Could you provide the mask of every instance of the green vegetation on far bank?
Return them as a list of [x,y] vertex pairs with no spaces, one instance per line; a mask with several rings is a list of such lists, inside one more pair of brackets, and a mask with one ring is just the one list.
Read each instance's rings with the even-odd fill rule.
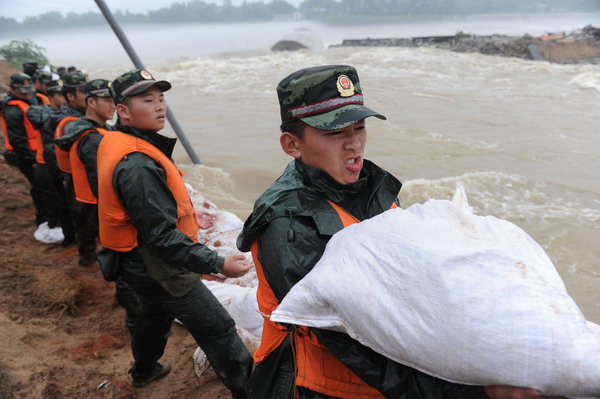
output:
[[0,47],[0,56],[2,56],[7,63],[13,67],[21,69],[24,62],[37,62],[38,65],[42,66],[48,64],[48,60],[44,53],[45,53],[45,49],[34,42],[30,39],[26,39],[22,40],[14,40],[4,46]]
[[[508,13],[549,13],[572,12],[600,12],[600,1],[596,0],[466,0],[304,0],[297,8],[284,0],[245,2],[239,6],[232,5],[231,0],[226,0],[222,6],[207,1],[195,0],[177,2],[162,8],[141,13],[118,10],[114,11],[115,18],[122,23],[224,22],[266,21],[278,18],[298,18],[329,21],[342,21],[346,18],[355,21],[359,20],[363,21],[413,17]],[[71,27],[82,27],[106,24],[103,16],[98,12],[73,13],[57,10],[26,18],[21,22],[9,17],[0,17],[0,34],[15,33]]]

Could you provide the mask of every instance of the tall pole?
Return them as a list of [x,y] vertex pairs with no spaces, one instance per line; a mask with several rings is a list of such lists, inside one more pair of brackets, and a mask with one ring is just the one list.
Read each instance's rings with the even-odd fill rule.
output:
[[[114,18],[110,10],[105,4],[104,0],[95,0],[103,15],[126,51],[136,68],[145,69],[144,65],[138,56],[124,33]],[[200,160],[195,152],[193,148],[169,107],[167,107],[166,116],[173,129],[180,140],[190,158],[194,164],[201,164]]]

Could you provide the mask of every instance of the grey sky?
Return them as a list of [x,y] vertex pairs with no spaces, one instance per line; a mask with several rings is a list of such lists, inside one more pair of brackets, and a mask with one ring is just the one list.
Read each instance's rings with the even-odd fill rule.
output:
[[[48,11],[60,11],[63,13],[73,12],[78,13],[89,11],[99,11],[97,6],[94,0],[0,0],[0,16],[13,18],[20,22],[26,17],[42,14]],[[104,0],[107,5],[113,12],[119,9],[124,10],[128,9],[133,12],[143,12],[152,9],[156,9],[168,6],[175,2],[187,2],[191,0]],[[303,0],[285,0],[291,4],[299,5]],[[223,4],[223,0],[203,0],[210,3]],[[232,0],[233,5],[238,5],[243,4],[244,0]],[[256,0],[245,0],[246,2],[251,2]]]

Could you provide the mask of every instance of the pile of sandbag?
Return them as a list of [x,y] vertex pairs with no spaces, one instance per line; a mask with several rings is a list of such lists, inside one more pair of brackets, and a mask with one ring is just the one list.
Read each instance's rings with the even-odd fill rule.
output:
[[[237,331],[248,350],[252,353],[256,350],[260,342],[263,324],[263,319],[259,312],[256,296],[258,282],[256,278],[256,271],[252,262],[251,254],[247,254],[246,261],[251,264],[251,268],[247,274],[239,278],[226,278],[222,276],[222,281],[201,280],[228,312],[236,323]],[[196,210],[199,227],[198,238],[201,243],[218,252],[222,257],[239,252],[236,247],[236,239],[243,225],[242,221],[234,214],[220,209],[213,203],[192,187],[187,185],[188,192]],[[216,378],[216,374],[210,365],[205,354],[198,346],[193,355],[195,372],[201,384]]]
[[271,317],[274,321],[342,331],[378,352],[398,362],[452,382],[477,385],[511,385],[539,389],[543,394],[577,397],[600,397],[600,327],[586,320],[567,291],[556,269],[542,248],[520,228],[510,222],[490,216],[479,216],[472,213],[463,190],[459,187],[453,201],[433,200],[405,209],[395,209],[345,229],[333,236],[321,260],[308,275],[291,290]]

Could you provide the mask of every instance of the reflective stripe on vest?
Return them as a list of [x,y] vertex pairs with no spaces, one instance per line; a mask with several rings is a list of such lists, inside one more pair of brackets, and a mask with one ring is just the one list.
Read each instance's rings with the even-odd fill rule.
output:
[[[31,106],[24,101],[16,99],[11,99],[5,104],[19,107],[22,113],[23,119],[23,124],[25,128],[27,136],[27,143],[30,150],[37,152],[38,148],[38,135],[41,142],[41,135],[39,131],[35,129],[29,120],[26,115],[27,109]],[[13,150],[14,148],[9,141],[8,130],[6,122],[3,116],[0,119],[5,139],[5,145],[7,150]]]
[[126,155],[136,152],[142,153],[153,159],[165,172],[167,185],[171,191],[177,203],[177,228],[195,242],[197,242],[198,225],[194,209],[183,180],[181,172],[163,152],[145,140],[117,131],[108,131],[104,136],[99,146],[97,163],[98,167],[98,197],[100,242],[105,247],[117,251],[126,252],[131,250],[137,246],[137,232],[125,208],[119,199],[113,186],[113,173],[118,164]]
[[97,199],[92,190],[86,173],[85,165],[80,158],[78,152],[79,142],[92,131],[96,131],[103,136],[109,131],[102,128],[86,130],[72,145],[69,152],[69,156],[73,181],[75,196],[78,201],[91,204],[97,204]]
[[[58,145],[55,144],[56,157],[58,166],[60,170],[67,173],[71,173],[71,166],[69,156],[69,152],[61,149]],[[64,129],[65,125],[79,118],[72,116],[67,116],[60,120],[55,130],[54,138],[58,139],[62,137],[64,133]]]
[[[344,399],[362,399],[385,398],[380,392],[367,384],[321,344],[308,327],[298,327],[292,338],[295,349],[295,360],[297,372],[296,379],[296,385],[305,387],[319,393]],[[279,323],[271,322],[270,315],[278,306],[277,299],[266,279],[262,265],[258,259],[259,238],[250,246],[259,282],[257,293],[257,299],[259,310],[264,318],[263,332],[260,345],[253,356],[256,363],[261,363],[281,344],[290,332]],[[332,202],[328,201],[337,213],[344,227],[360,221]],[[397,208],[394,202],[390,208]]]

